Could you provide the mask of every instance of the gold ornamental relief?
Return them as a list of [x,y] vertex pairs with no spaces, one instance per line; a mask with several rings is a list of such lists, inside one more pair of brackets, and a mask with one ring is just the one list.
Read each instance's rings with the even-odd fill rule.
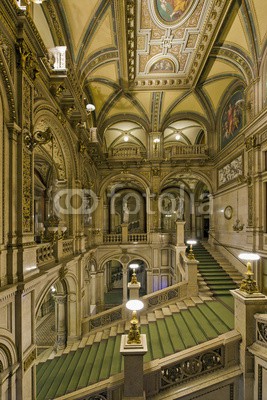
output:
[[23,154],[23,194],[22,205],[23,211],[22,209],[23,217],[23,231],[26,232],[31,232],[32,230],[32,176],[31,172],[32,168],[32,160],[31,155],[24,147]]

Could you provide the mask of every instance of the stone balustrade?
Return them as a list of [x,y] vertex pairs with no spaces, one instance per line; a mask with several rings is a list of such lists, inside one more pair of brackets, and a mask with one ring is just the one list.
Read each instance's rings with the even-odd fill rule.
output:
[[38,244],[38,245],[36,249],[36,258],[37,266],[40,266],[47,263],[54,261],[54,257],[53,252],[54,254],[53,244],[49,242],[47,243]]

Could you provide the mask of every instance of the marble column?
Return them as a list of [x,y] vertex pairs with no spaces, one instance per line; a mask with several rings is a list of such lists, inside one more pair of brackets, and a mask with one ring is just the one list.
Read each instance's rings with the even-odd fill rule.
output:
[[66,339],[67,335],[66,328],[66,300],[67,296],[58,294],[59,295],[54,295],[55,303],[55,308],[56,330],[56,338],[55,349],[58,350],[64,349],[66,345]]

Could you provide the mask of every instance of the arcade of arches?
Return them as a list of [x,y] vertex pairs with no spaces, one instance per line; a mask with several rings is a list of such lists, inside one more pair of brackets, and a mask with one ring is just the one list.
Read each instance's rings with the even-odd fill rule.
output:
[[143,0],[56,0],[0,0],[0,260],[0,399],[34,399],[36,383],[34,359],[51,347],[59,350],[83,336],[83,323],[88,317],[126,302],[128,298],[127,283],[131,280],[130,263],[136,263],[141,296],[166,288],[182,280],[179,264],[179,254],[186,251],[188,238],[208,242],[237,264],[236,268],[244,274],[244,266],[235,259],[240,252],[257,252],[261,257],[254,272],[260,291],[267,295],[267,69],[266,26],[267,4],[265,0],[188,0],[186,8],[169,14],[164,2]]

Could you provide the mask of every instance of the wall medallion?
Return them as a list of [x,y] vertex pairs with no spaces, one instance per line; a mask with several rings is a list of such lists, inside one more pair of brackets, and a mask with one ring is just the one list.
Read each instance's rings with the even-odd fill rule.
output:
[[176,23],[185,16],[190,7],[195,0],[154,0],[156,11],[160,19],[165,22],[170,23]]

